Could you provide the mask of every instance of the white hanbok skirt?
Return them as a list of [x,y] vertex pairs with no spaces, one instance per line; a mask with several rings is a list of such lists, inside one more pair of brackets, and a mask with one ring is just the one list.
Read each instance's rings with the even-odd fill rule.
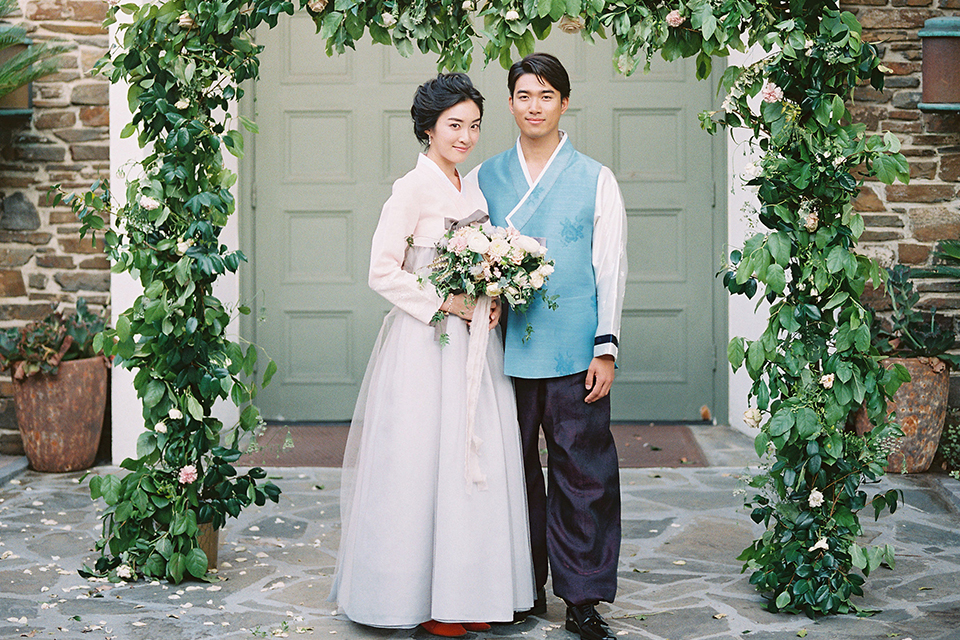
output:
[[[482,490],[465,475],[468,327],[460,318],[448,317],[445,329],[450,342],[441,348],[436,330],[395,307],[386,317],[369,362],[357,404],[344,459],[341,505],[342,530],[336,574],[330,598],[350,620],[377,627],[410,628],[426,621],[465,622],[512,621],[513,612],[528,609],[533,605],[534,585],[521,450],[513,387],[503,371],[503,350],[498,328],[490,336],[479,389],[474,434],[482,440],[477,461],[487,483]],[[435,254],[433,250],[415,248],[407,253],[407,271],[425,266]]]

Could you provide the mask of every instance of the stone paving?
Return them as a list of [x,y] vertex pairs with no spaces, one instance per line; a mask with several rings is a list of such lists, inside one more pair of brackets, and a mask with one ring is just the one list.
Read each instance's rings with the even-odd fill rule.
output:
[[[91,502],[80,473],[58,475],[21,471],[0,488],[0,640],[19,638],[150,640],[234,639],[263,637],[432,638],[423,630],[389,631],[361,627],[338,615],[327,599],[339,536],[338,507],[339,470],[322,468],[274,469],[270,476],[284,489],[280,504],[248,509],[221,532],[220,565],[213,582],[109,584],[81,579],[76,569],[95,560],[93,547],[99,531],[98,504]],[[890,477],[868,491],[901,488],[907,505],[875,522],[865,512],[864,523],[868,542],[895,545],[898,557],[895,569],[880,569],[869,578],[858,606],[881,611],[863,619],[850,615],[818,620],[766,612],[735,557],[760,531],[742,507],[740,476],[750,461],[747,438],[722,426],[698,431],[698,439],[715,467],[622,470],[623,530],[619,594],[616,603],[599,607],[620,637],[659,640],[811,638],[835,640],[885,638],[932,640],[960,639],[960,482],[930,474]],[[470,634],[470,639],[491,638],[575,640],[563,627],[564,603],[550,596],[547,614],[516,625],[495,625],[490,632]],[[114,468],[100,467],[94,473],[115,472]]]

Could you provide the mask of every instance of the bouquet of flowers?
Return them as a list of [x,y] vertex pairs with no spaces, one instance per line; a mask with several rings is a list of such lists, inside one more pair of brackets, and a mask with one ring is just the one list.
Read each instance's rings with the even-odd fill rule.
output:
[[[487,224],[473,224],[451,229],[438,242],[438,256],[431,265],[430,279],[441,298],[451,294],[464,293],[473,297],[486,295],[492,298],[502,296],[509,305],[522,314],[536,297],[540,297],[550,309],[557,309],[556,296],[549,297],[544,286],[554,268],[554,261],[545,258],[546,248],[536,239],[521,234],[514,228],[503,228]],[[527,341],[534,330],[528,322],[523,340]],[[441,311],[432,319],[437,323],[444,318]]]

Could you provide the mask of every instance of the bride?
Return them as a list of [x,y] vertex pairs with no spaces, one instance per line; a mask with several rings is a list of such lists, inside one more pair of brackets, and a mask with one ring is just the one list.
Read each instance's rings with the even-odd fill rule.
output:
[[[461,176],[456,165],[466,159],[479,139],[484,100],[465,74],[451,73],[427,81],[417,89],[411,111],[416,136],[425,147],[414,169],[395,182],[373,237],[369,278],[370,287],[394,305],[384,320],[361,387],[344,459],[341,503],[342,535],[331,597],[350,620],[375,627],[410,628],[420,625],[435,635],[454,637],[489,628],[488,622],[507,621],[533,605],[534,591],[520,440],[512,385],[503,372],[503,351],[497,323],[501,307],[494,301],[488,317],[473,317],[474,303],[462,294],[441,299],[428,279],[430,262],[436,257],[436,244],[446,231],[445,219],[461,220],[487,207],[476,181]],[[481,440],[477,462],[483,481],[464,472],[467,461],[467,350],[471,331],[491,331],[480,379],[473,434]],[[450,341],[441,347],[438,328],[430,322],[438,309],[447,314],[444,330]]]

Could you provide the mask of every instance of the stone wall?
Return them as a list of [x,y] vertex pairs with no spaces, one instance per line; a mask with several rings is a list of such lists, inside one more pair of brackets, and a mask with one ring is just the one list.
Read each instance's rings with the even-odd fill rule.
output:
[[[60,57],[60,71],[33,84],[33,117],[0,117],[0,311],[0,327],[18,326],[41,317],[55,307],[67,308],[81,295],[97,308],[109,304],[109,263],[98,248],[79,238],[75,217],[68,208],[52,208],[46,204],[46,193],[53,184],[62,184],[65,189],[77,191],[87,188],[98,178],[109,175],[108,102],[108,81],[89,74],[96,61],[107,51],[108,37],[101,25],[107,8],[105,0],[20,0],[22,14],[7,19],[25,24],[33,41],[60,40],[73,44],[74,49]],[[18,453],[20,445],[12,403],[10,378],[5,373],[0,380],[0,453]]]
[[[866,124],[870,132],[891,131],[898,136],[910,165],[910,184],[887,185],[874,181],[867,182],[855,204],[866,220],[862,249],[888,266],[898,263],[914,266],[931,265],[931,255],[939,240],[960,238],[960,114],[947,112],[925,113],[918,110],[922,89],[922,43],[918,33],[928,19],[943,16],[960,16],[960,0],[857,0],[842,3],[843,8],[856,14],[864,28],[863,40],[875,43],[881,48],[884,64],[891,72],[886,79],[884,92],[878,92],[869,87],[860,87],[855,92],[851,110],[857,120]],[[960,283],[953,281],[919,281],[917,288],[922,292],[920,304],[923,308],[935,307],[948,318],[956,333],[960,336]],[[960,407],[960,373],[954,372],[950,404]]]

